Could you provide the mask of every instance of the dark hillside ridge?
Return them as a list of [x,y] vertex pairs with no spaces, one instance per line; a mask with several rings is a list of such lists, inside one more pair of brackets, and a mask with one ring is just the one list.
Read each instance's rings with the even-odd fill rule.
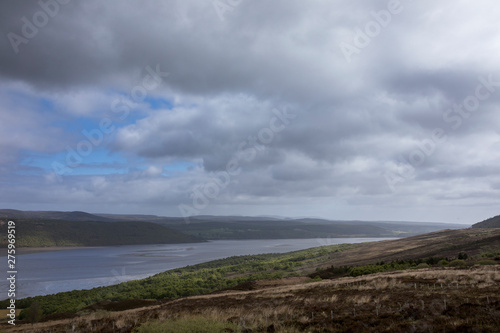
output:
[[458,229],[471,226],[466,225],[426,222],[394,221],[329,220],[318,218],[287,218],[258,216],[254,217],[248,216],[220,216],[206,215],[192,216],[188,218],[178,217],[166,217],[153,215],[135,214],[91,214],[84,212],[64,212],[24,211],[5,209],[0,211],[0,218],[11,219],[39,219],[73,221],[80,222],[86,221],[103,222],[144,222],[153,223],[199,238],[213,240],[269,239],[306,238],[376,237],[405,237],[448,229]]
[[[128,220],[153,222],[171,227],[177,230],[209,239],[236,239],[275,238],[343,237],[356,237],[356,235],[362,235],[366,237],[403,237],[427,233],[447,229],[458,229],[470,227],[470,225],[434,222],[396,221],[372,221],[350,220],[329,220],[317,218],[287,218],[254,216],[223,216],[201,215],[186,218],[178,217],[166,217],[151,215],[132,215],[96,214],[96,215],[116,220]],[[292,235],[287,230],[295,228],[308,230],[307,234],[297,232]],[[282,228],[282,233],[273,232],[267,233],[272,228]],[[244,231],[251,231],[255,236],[243,236]],[[316,234],[321,229],[322,234]],[[220,232],[214,232],[216,228]],[[349,228],[351,231],[346,232]]]
[[[105,246],[124,245],[157,244],[188,243],[203,241],[199,238],[194,236],[190,236],[155,223],[145,222],[126,222],[106,223],[95,221],[71,221],[40,219],[16,219],[16,247],[23,247],[71,246]],[[0,247],[6,247],[8,243],[7,240],[7,220],[0,220]]]
[[78,211],[67,212],[57,211],[25,211],[10,209],[0,209],[0,218],[7,219],[48,219],[55,220],[78,221],[90,221],[107,222],[111,222],[114,220],[101,216],[99,216],[84,212]]
[[284,239],[338,237],[393,237],[398,236],[394,232],[377,226],[369,225],[334,224],[330,225],[308,224],[293,221],[272,223],[268,221],[238,221],[236,222],[213,222],[167,225],[172,229],[183,232],[187,234],[213,240],[250,239]]
[[481,222],[477,223],[472,226],[472,228],[500,228],[500,215],[493,217],[485,220]]

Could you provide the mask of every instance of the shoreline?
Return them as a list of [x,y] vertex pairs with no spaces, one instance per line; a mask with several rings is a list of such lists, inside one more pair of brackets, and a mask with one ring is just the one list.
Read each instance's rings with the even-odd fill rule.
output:
[[[71,250],[91,248],[103,248],[100,246],[59,246],[52,246],[48,247],[22,247],[16,248],[16,255],[20,255],[36,253],[49,252],[62,251],[67,250]],[[7,256],[7,248],[0,248],[0,256]]]
[[[16,247],[16,255],[20,255],[37,253],[50,252],[70,250],[85,249],[91,249],[111,247],[117,246],[140,245],[171,245],[194,244],[192,243],[168,243],[164,244],[128,244],[124,245],[92,246],[58,246],[36,247]],[[274,238],[270,239],[264,238],[262,239],[217,239],[213,240],[207,239],[197,243],[203,243],[215,241],[244,241],[267,240],[291,240],[286,238]],[[380,241],[404,238],[399,236],[385,237],[377,237],[355,236],[347,236],[342,237],[331,237],[331,239],[335,239],[340,238],[345,239],[354,238],[379,239]],[[7,247],[3,248],[0,248],[0,257],[6,257],[8,253],[7,252]],[[307,238],[296,238],[299,240]],[[322,238],[316,238],[321,240]],[[320,244],[319,246],[324,246]]]

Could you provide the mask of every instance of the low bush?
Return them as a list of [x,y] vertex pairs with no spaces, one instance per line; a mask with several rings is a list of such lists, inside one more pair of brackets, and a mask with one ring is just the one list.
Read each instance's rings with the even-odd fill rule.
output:
[[466,262],[465,261],[460,259],[457,259],[452,261],[447,265],[450,267],[462,267],[466,266]]
[[318,275],[315,276],[315,277],[308,281],[309,282],[315,282],[322,281],[322,278]]
[[447,266],[449,264],[447,260],[440,260],[438,263],[439,266]]

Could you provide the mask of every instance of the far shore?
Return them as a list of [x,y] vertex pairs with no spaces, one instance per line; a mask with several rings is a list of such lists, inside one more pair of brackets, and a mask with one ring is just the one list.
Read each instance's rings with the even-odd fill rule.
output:
[[[156,245],[154,244],[122,244],[124,245],[83,246],[58,246],[36,247],[16,247],[15,251],[15,255],[22,255],[27,254],[49,252],[82,249],[101,248],[118,246],[137,245]],[[397,236],[389,237],[378,237],[356,236],[344,236],[339,238],[379,238],[387,240],[397,239],[402,238]],[[264,240],[288,240],[281,238],[277,238],[275,239],[229,239],[232,240],[241,241]],[[8,253],[6,248],[1,247],[0,250],[0,257],[6,257]],[[168,243],[164,244],[159,245],[169,245],[192,244],[190,243]],[[205,240],[195,243],[202,243],[214,241],[215,240]],[[331,238],[337,238],[336,236]]]
[[[31,254],[33,253],[48,252],[67,250],[71,250],[89,248],[101,248],[98,246],[87,247],[83,246],[62,246],[60,247],[56,246],[52,246],[50,247],[24,247],[16,248],[16,255]],[[0,248],[0,256],[7,256],[7,248]]]

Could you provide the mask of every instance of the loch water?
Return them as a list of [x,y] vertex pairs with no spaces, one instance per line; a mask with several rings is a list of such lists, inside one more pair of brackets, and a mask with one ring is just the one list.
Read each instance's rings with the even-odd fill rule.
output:
[[[378,241],[388,238],[319,238],[311,239],[240,240],[221,240],[198,243],[143,245],[136,245],[71,249],[16,255],[17,276],[16,285],[16,299],[66,291],[91,288],[116,284],[126,281],[144,278],[168,270],[232,256],[267,253],[282,253],[320,246],[347,243],[356,243]],[[0,292],[4,294],[0,299],[6,299],[8,287],[6,279],[1,279],[0,284]],[[7,256],[3,259],[6,273],[7,269]]]

